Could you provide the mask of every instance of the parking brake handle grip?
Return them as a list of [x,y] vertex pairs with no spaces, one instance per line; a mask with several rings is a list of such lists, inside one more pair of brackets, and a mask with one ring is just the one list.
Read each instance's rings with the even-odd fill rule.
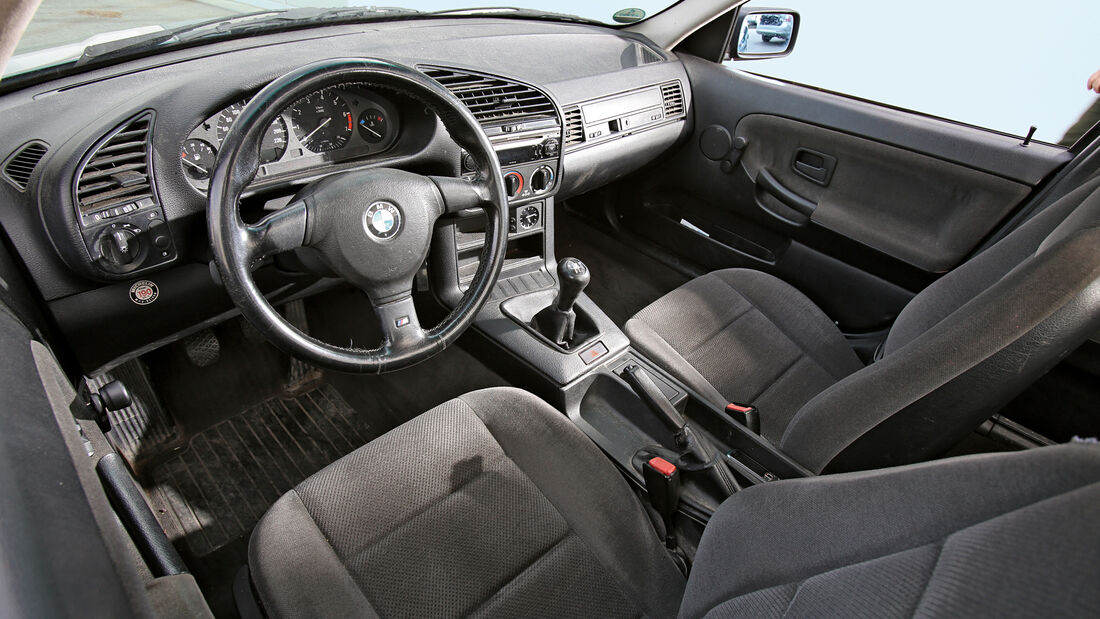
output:
[[676,433],[682,432],[686,422],[683,417],[663,394],[643,368],[636,364],[631,364],[623,369],[622,376],[652,411],[656,414]]
[[700,463],[713,463],[706,469],[709,475],[725,493],[724,499],[741,488],[722,461],[714,462],[715,451],[712,445],[701,436],[696,435],[685,419],[656,385],[646,371],[637,364],[632,363],[623,369],[622,376],[651,410],[656,414],[672,429],[677,446],[694,455]]

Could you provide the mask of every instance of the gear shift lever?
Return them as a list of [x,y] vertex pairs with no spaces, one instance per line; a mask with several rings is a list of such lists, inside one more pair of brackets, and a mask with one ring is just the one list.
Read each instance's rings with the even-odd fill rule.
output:
[[539,312],[532,321],[534,328],[558,345],[567,346],[574,336],[576,316],[573,307],[577,299],[591,280],[590,272],[584,263],[575,258],[564,258],[558,262],[557,273],[560,287],[558,294],[553,303]]
[[590,282],[590,272],[584,263],[577,258],[563,258],[558,264],[557,271],[560,287],[555,303],[556,308],[562,312],[571,312],[577,299]]

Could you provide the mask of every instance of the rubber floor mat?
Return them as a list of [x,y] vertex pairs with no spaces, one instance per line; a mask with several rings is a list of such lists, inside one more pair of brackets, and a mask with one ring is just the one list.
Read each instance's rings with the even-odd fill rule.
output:
[[185,448],[158,466],[153,473],[154,487],[148,491],[159,520],[171,539],[186,548],[193,557],[202,557],[248,534],[269,506],[283,494],[313,473],[369,441],[373,435],[363,416],[357,414],[329,384],[323,384],[292,399],[276,398],[268,400],[193,436]]

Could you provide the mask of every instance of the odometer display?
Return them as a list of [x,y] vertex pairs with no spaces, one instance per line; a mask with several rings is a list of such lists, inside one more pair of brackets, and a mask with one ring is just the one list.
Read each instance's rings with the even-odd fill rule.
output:
[[352,134],[353,120],[349,105],[332,90],[324,90],[306,97],[295,104],[292,108],[290,114],[292,126],[298,139],[306,149],[316,153],[331,151],[342,147],[347,144]]

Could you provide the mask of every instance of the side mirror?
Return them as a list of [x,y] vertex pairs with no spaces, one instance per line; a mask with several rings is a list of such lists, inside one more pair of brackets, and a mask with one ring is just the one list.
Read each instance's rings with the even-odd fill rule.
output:
[[798,32],[800,20],[798,12],[786,9],[753,9],[747,12],[739,12],[735,20],[735,30],[728,52],[730,57],[735,60],[752,60],[781,57],[789,54],[793,49]]

